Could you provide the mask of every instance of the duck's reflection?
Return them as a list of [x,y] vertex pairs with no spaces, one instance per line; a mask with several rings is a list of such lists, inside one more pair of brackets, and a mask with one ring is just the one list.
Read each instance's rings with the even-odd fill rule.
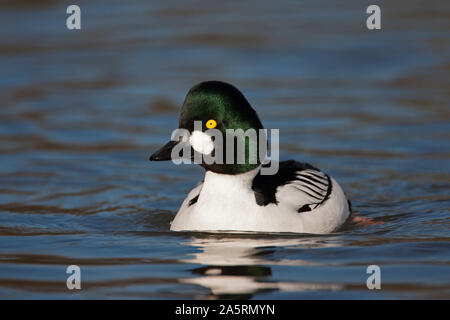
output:
[[181,261],[188,263],[202,264],[204,266],[191,270],[195,277],[180,279],[182,283],[196,284],[210,289],[212,294],[211,298],[224,298],[241,299],[250,298],[256,293],[275,290],[286,291],[329,290],[341,290],[341,285],[336,284],[310,283],[293,281],[272,281],[272,269],[276,266],[309,266],[320,265],[320,263],[305,260],[281,258],[277,257],[277,253],[281,250],[298,250],[315,248],[339,246],[338,242],[332,241],[331,237],[267,237],[263,238],[243,235],[239,236],[235,235],[209,235],[201,238],[197,237],[182,244],[200,248],[199,252],[194,254],[189,258]]

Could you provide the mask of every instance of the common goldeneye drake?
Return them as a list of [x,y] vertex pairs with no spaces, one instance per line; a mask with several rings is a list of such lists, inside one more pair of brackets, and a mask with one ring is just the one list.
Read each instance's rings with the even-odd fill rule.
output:
[[[267,232],[283,232],[323,234],[333,232],[341,226],[350,215],[350,204],[339,184],[331,177],[310,164],[298,162],[293,160],[283,161],[278,164],[278,171],[272,175],[261,174],[266,165],[259,159],[255,162],[248,161],[248,149],[244,163],[237,164],[206,163],[203,159],[200,165],[206,169],[204,180],[190,191],[171,224],[171,230],[178,231]],[[181,110],[179,121],[179,128],[190,132],[190,138],[171,141],[152,155],[149,161],[158,161],[171,160],[174,147],[182,141],[190,145],[194,153],[213,154],[216,150],[211,146],[214,139],[205,133],[210,128],[218,129],[225,135],[227,129],[258,130],[263,128],[258,116],[241,92],[232,85],[217,81],[207,81],[196,85],[188,92]],[[203,130],[194,130],[194,121],[201,121]],[[244,147],[249,147],[248,140]]]

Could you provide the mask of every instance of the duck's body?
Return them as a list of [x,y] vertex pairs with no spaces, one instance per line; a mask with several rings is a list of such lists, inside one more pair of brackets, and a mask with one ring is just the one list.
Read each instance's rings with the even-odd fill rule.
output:
[[171,225],[171,230],[178,231],[186,230],[240,232],[244,231],[267,232],[313,233],[320,234],[332,232],[342,225],[348,217],[350,212],[348,202],[339,184],[327,175],[309,165],[292,161],[280,162],[280,169],[275,176],[261,176],[259,167],[251,171],[236,175],[231,175],[216,173],[210,171],[206,172],[204,181],[192,190],[184,201]]
[[[240,154],[244,156],[244,162],[237,161],[236,149],[216,143],[216,132],[224,136],[230,130],[263,130],[262,125],[256,113],[239,90],[225,82],[209,81],[198,84],[189,91],[180,114],[179,128],[188,132],[189,137],[171,141],[151,156],[150,160],[160,161],[173,159],[174,150],[183,144],[203,156],[213,156],[215,161],[209,162],[202,158],[200,165],[206,169],[204,181],[192,190],[184,201],[171,225],[171,231],[276,232],[311,233],[321,234],[332,232],[339,228],[350,215],[350,206],[339,184],[332,178],[311,165],[290,160],[278,163],[276,174],[267,174],[263,167],[259,151],[257,161],[253,162],[250,154],[253,147],[260,149],[260,139],[237,138],[244,146]],[[221,153],[231,155],[232,163],[226,162],[216,161],[215,156]],[[215,131],[200,129],[194,125],[198,122]],[[185,155],[183,150],[183,157],[192,159],[192,155]]]

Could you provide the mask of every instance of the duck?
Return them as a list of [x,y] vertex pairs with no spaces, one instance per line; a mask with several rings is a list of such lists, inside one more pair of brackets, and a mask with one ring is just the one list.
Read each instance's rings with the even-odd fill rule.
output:
[[[327,234],[337,231],[351,215],[351,204],[338,182],[329,175],[310,164],[291,160],[279,161],[272,159],[268,162],[260,156],[250,162],[249,149],[253,140],[246,139],[244,161],[218,161],[202,159],[196,163],[205,169],[204,179],[193,188],[182,203],[170,226],[171,231],[181,231],[239,233],[286,233]],[[225,135],[228,130],[264,130],[258,115],[244,96],[234,85],[220,81],[204,81],[194,86],[188,91],[180,112],[178,129],[186,134],[182,137],[174,138],[150,156],[150,161],[164,161],[173,160],[175,153],[186,160],[193,160],[196,155],[204,156],[230,152],[226,147],[213,143],[217,139],[207,132],[213,130]],[[263,171],[273,165],[275,160],[277,170],[268,174]],[[177,147],[183,151],[174,152]],[[231,159],[236,160],[237,154]],[[179,147],[184,144],[183,150]]]

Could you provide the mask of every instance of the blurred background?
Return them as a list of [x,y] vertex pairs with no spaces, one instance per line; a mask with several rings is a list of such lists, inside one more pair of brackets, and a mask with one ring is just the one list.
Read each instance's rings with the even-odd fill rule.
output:
[[[450,1],[338,1],[226,1],[107,1],[5,0],[0,5],[0,298],[190,298],[308,299],[313,298],[450,298],[450,195]],[[338,179],[352,202],[356,214],[379,222],[369,227],[350,223],[334,234],[324,236],[294,235],[220,235],[169,232],[169,224],[188,191],[203,178],[203,169],[195,166],[148,162],[149,154],[168,140],[178,123],[178,111],[189,88],[205,79],[231,82],[241,90],[258,113],[266,128],[280,128],[280,157],[312,163]],[[366,7],[378,3],[382,12],[382,29],[371,31],[366,28]],[[78,264],[82,271],[81,290],[69,291],[66,286],[66,266]],[[368,290],[366,268],[373,263],[382,267],[382,290]],[[66,29],[66,7],[72,3],[81,7],[81,30]]]

